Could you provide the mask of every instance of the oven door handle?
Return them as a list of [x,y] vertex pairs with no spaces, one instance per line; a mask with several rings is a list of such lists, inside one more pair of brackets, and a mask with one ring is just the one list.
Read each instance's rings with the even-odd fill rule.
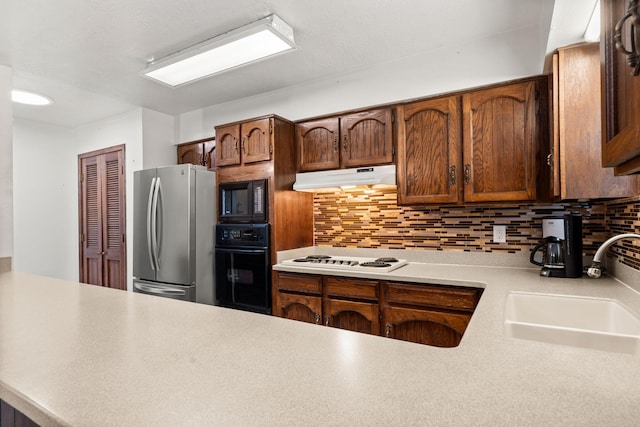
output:
[[253,249],[229,248],[227,247],[223,248],[217,247],[216,246],[215,251],[219,252],[228,253],[249,254],[261,254],[268,253],[268,250],[264,248],[262,249]]

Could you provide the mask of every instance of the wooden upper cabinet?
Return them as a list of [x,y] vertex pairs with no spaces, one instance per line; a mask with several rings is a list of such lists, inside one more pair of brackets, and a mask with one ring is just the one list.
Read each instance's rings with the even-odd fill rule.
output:
[[615,177],[612,169],[601,167],[601,148],[602,142],[601,115],[600,59],[598,43],[583,43],[559,49],[553,56],[552,111],[552,143],[547,162],[543,165],[551,175],[551,193],[554,200],[613,198],[635,196],[637,189],[637,176]]
[[183,143],[177,146],[177,164],[191,164],[205,166],[210,170],[215,170],[215,154],[216,144],[215,137]]
[[[603,111],[602,126],[604,132],[602,140],[602,164],[606,167],[614,167],[615,175],[640,174],[640,75],[632,76],[632,70],[627,64],[627,56],[616,49],[614,40],[615,26],[626,15],[628,0],[601,0],[602,29],[601,33],[602,95],[602,107]],[[626,49],[631,49],[631,22],[634,18],[629,18],[622,27],[622,41]]]
[[406,205],[432,203],[457,203],[460,199],[460,176],[462,162],[461,115],[460,97],[453,96],[402,105],[397,108],[398,150],[397,170],[398,174],[398,205]]
[[463,126],[464,200],[470,202],[535,200],[536,196],[536,123],[536,85],[534,81],[508,85],[467,93],[462,96],[463,108]]
[[198,142],[182,144],[177,147],[177,164],[188,164],[201,165],[203,161],[203,144]]
[[217,148],[216,167],[255,163],[271,160],[271,154],[273,150],[273,143],[272,139],[273,131],[273,118],[267,117],[236,124],[216,127]]
[[296,123],[297,171],[302,172],[387,164],[393,163],[393,116],[391,108],[385,108],[335,117]]
[[203,142],[203,158],[204,162],[203,165],[207,167],[208,170],[215,170],[216,166],[216,143],[215,138],[211,138]]
[[217,152],[216,161],[217,167],[235,165],[240,164],[240,127],[239,123],[234,125],[216,127]]
[[242,140],[242,154],[241,152],[242,163],[246,164],[270,160],[273,147],[271,138],[272,134],[273,124],[271,118],[263,118],[247,122],[241,124]]
[[349,168],[389,163],[393,162],[393,121],[391,109],[382,109],[352,114],[340,118],[340,129],[342,149],[341,163],[342,167]]
[[300,123],[295,125],[295,134],[297,149],[297,170],[301,172],[323,170],[336,169],[340,167],[340,161],[339,122],[339,118],[328,118]]

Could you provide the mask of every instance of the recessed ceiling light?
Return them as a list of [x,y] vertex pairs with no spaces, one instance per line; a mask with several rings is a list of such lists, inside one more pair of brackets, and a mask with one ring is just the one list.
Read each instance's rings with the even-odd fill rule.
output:
[[41,106],[50,104],[54,101],[51,98],[32,92],[21,90],[14,89],[12,92],[12,101],[18,103],[29,105]]

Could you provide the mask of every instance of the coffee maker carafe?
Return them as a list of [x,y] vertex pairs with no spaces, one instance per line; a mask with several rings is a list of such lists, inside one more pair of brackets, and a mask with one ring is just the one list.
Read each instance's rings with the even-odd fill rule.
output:
[[[542,217],[543,241],[533,248],[530,258],[531,263],[544,267],[540,271],[540,276],[575,278],[581,277],[583,273],[582,256],[582,225],[581,216],[577,214]],[[535,258],[538,251],[542,251],[542,260],[538,262]]]

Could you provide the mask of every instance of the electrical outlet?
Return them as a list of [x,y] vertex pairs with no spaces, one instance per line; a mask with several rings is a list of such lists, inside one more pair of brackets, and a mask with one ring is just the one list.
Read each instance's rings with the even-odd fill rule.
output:
[[493,242],[496,243],[506,243],[506,226],[504,225],[494,225],[493,228]]

